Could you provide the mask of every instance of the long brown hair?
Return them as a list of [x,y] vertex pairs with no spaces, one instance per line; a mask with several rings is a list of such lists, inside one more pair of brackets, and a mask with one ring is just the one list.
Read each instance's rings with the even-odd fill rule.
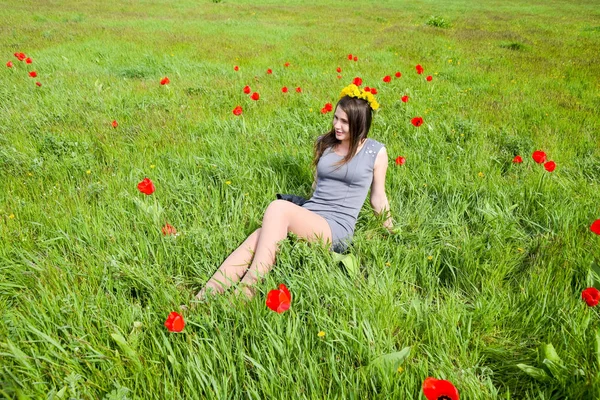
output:
[[[353,158],[360,143],[367,138],[370,129],[372,118],[372,110],[369,104],[366,100],[345,96],[337,102],[336,109],[339,107],[346,113],[348,118],[350,139],[349,142],[349,150],[346,156],[341,160],[334,164],[340,167],[348,162]],[[328,133],[320,137],[315,144],[314,151],[314,157],[312,167],[316,168],[319,161],[325,150],[342,142],[335,137],[335,129],[332,127]]]

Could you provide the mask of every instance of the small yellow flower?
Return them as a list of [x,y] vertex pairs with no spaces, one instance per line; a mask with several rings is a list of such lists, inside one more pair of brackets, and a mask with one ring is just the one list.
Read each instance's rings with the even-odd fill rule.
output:
[[402,373],[404,370],[400,365],[397,370],[398,373]]
[[322,338],[323,337],[325,337],[326,333],[323,331],[319,331],[317,335]]
[[519,248],[516,249],[520,252],[523,252],[524,250],[524,249],[519,247]]
[[32,176],[33,174],[30,172],[28,172],[28,176]]
[[231,180],[230,182],[229,180],[225,182],[228,186],[229,185],[231,184]]
[[431,255],[426,258],[430,261],[433,260],[433,256]]
[[309,112],[312,112],[314,110],[311,108],[310,107]]
[[454,60],[450,59],[449,58],[448,63],[452,63],[452,61]]
[[86,172],[86,174],[89,174],[87,175],[91,174],[91,170],[88,169]]
[[428,185],[427,184],[423,184],[423,187],[427,187]]
[[391,264],[390,262],[386,262],[385,265],[386,266],[388,267],[392,265]]
[[154,169],[155,167],[155,165],[153,164],[149,166],[151,167],[149,168]]
[[479,172],[478,175],[480,178],[484,177],[484,173],[483,172]]
[[458,61],[457,64],[460,65],[460,61]]
[[15,218],[14,214],[10,214],[9,217],[9,219],[14,219]]
[[248,196],[249,193],[244,193],[244,196]]

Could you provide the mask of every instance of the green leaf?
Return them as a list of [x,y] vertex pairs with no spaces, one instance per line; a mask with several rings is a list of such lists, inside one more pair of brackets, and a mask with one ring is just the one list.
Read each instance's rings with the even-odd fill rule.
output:
[[400,351],[382,355],[372,360],[369,366],[372,367],[381,367],[385,369],[397,370],[399,366],[403,363],[410,354],[411,348],[410,346],[404,348]]
[[353,254],[341,255],[343,254],[334,253],[333,256],[334,261],[337,263],[341,262],[343,265],[346,271],[350,277],[354,278],[358,276],[360,272],[358,261]]
[[599,371],[600,371],[600,330],[596,330],[595,337],[595,341],[594,345],[595,349],[597,366]]
[[140,369],[142,368],[139,358],[135,350],[128,344],[126,340],[121,334],[117,333],[113,333],[111,336],[131,361]]
[[547,359],[555,363],[560,365],[564,365],[563,361],[557,353],[554,347],[551,343],[547,343],[549,344],[543,344],[541,345],[542,357],[543,359]]
[[550,380],[550,378],[547,374],[543,369],[538,368],[523,364],[517,364],[517,367],[524,371],[526,373],[533,378],[539,381],[545,382]]

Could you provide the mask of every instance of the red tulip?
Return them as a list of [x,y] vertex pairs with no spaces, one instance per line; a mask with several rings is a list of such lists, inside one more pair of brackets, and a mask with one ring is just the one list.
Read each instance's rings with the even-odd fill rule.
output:
[[342,71],[341,67],[339,67],[335,70],[339,73],[343,72]]
[[405,163],[406,159],[404,157],[400,156],[398,156],[395,161],[396,165],[400,165],[401,166]]
[[171,312],[168,317],[164,324],[167,329],[172,332],[180,332],[184,329],[185,323],[184,319],[183,318],[179,313],[175,312]]
[[35,71],[31,71],[30,73],[29,71],[29,76],[33,78],[37,77],[37,72]]
[[19,61],[23,61],[26,57],[27,56],[23,53],[15,53],[14,52],[15,58],[16,56]]
[[241,115],[243,111],[242,107],[238,105],[239,106],[236,106],[233,110],[233,114],[237,116]]
[[353,59],[353,61],[356,61],[354,62],[358,61],[358,57],[356,56],[354,56]]
[[401,98],[402,102],[407,103],[409,100],[409,96],[405,95]]
[[554,171],[556,167],[556,163],[553,161],[549,161],[544,164],[544,168],[549,172],[553,172]]
[[361,86],[362,84],[362,79],[359,77],[355,77],[353,81],[353,84],[357,86]]
[[522,163],[523,161],[521,156],[520,155],[516,155],[513,159],[512,162],[515,163]]
[[246,85],[243,90],[243,91],[245,94],[249,94],[251,92],[251,88],[247,85]]
[[332,104],[330,103],[326,103],[324,107],[328,112],[332,111],[333,107],[332,109]]
[[378,92],[376,88],[371,88],[371,93],[374,95],[376,95]]
[[544,163],[546,160],[546,153],[538,150],[533,152],[532,157],[535,162],[539,164]]
[[239,71],[239,66],[235,65],[237,66],[234,66],[234,71]]
[[353,55],[351,54],[350,54],[346,57],[348,57],[348,60],[352,60],[353,59]]
[[288,289],[284,284],[280,284],[278,289],[272,290],[268,293],[266,301],[266,305],[272,310],[278,313],[282,313],[289,309],[291,304],[291,295]]
[[163,236],[170,235],[176,235],[177,233],[176,229],[171,225],[168,223],[166,223],[164,227],[163,225],[162,232]]
[[589,287],[582,291],[582,298],[586,303],[587,305],[591,307],[595,306],[599,303],[600,299],[600,291],[594,287]]
[[288,88],[284,86],[285,87],[281,87],[283,88],[281,89],[283,93],[287,93],[288,92]]
[[365,92],[370,92],[371,90],[371,88],[367,86],[363,89]]
[[402,72],[396,72],[395,75],[396,78],[400,78],[402,74],[400,73]]
[[13,65],[12,61],[8,61],[6,64],[6,65],[8,68],[12,68],[13,66]]
[[39,81],[35,83],[38,87],[41,87],[42,85]]
[[272,69],[267,69],[267,73],[266,71],[267,74],[272,74]]
[[255,92],[253,94],[252,92],[251,99],[255,101],[259,100],[260,96],[259,93]]
[[111,124],[113,128],[117,128],[118,126],[118,124],[116,120],[113,120]]
[[391,82],[391,76],[388,75],[383,78],[383,82],[387,83]]
[[31,58],[26,58],[25,60],[26,64],[32,64],[32,62],[33,62]]
[[423,124],[423,120],[422,117],[413,117],[415,118],[411,119],[411,123],[416,127],[418,127],[422,125]]
[[340,79],[343,77],[341,75],[337,75],[337,78]]
[[168,77],[164,77],[160,82],[161,85],[166,85],[170,83],[170,81]]
[[428,81],[432,81],[432,76],[430,75],[426,77],[427,82]]
[[296,87],[295,91],[298,93],[301,93],[302,91],[301,87]]
[[423,392],[425,396],[428,400],[459,400],[459,395],[458,391],[454,385],[450,382],[446,380],[439,380],[431,377],[427,377],[423,383]]
[[290,65],[289,61],[288,63],[287,61],[284,65],[284,67],[289,67]]
[[418,74],[422,74],[424,70],[422,66],[420,65],[416,65],[416,68],[415,66],[417,73]]
[[155,191],[155,187],[153,183],[150,179],[146,177],[144,180],[139,183],[138,183],[137,187],[139,191],[147,195],[151,195]]
[[590,227],[590,230],[594,233],[598,235],[600,235],[600,219],[596,220],[595,220]]

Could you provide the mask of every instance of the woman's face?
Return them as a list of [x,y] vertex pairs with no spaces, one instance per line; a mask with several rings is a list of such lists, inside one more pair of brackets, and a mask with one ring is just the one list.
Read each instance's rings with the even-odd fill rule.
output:
[[349,141],[350,139],[349,124],[347,114],[338,106],[335,112],[333,122],[333,127],[335,131],[336,138],[341,141]]

